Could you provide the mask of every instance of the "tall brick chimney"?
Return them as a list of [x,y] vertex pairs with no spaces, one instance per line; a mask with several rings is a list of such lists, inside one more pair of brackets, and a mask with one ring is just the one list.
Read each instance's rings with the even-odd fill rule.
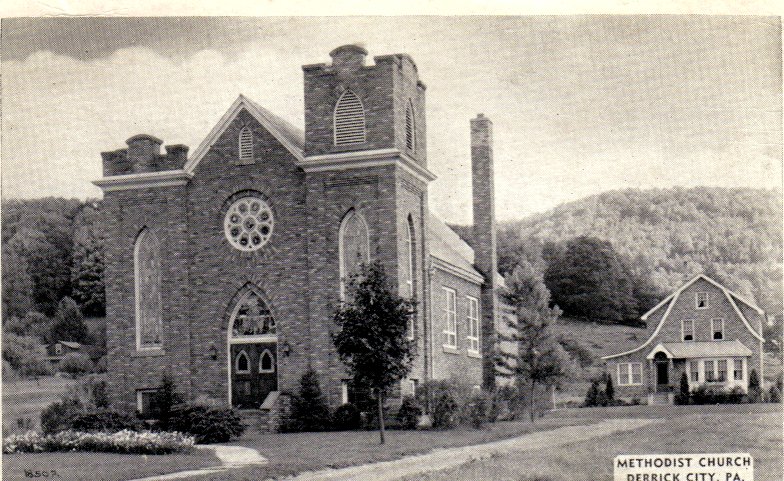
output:
[[492,389],[495,384],[495,369],[493,359],[496,341],[496,320],[498,315],[497,272],[496,226],[494,202],[494,180],[492,130],[492,122],[481,113],[470,121],[471,133],[472,184],[473,196],[473,229],[475,260],[475,266],[486,279],[481,292],[481,308],[482,316],[481,323],[482,341],[481,346],[483,361],[483,388]]

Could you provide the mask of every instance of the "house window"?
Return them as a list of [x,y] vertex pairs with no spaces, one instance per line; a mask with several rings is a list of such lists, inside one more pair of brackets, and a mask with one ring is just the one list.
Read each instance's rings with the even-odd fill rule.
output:
[[706,360],[704,362],[705,382],[717,382],[716,374],[714,370],[715,364],[713,360]]
[[341,224],[339,232],[340,289],[341,299],[345,299],[347,286],[352,277],[358,275],[362,264],[369,262],[369,236],[367,224],[363,218],[356,211],[352,210],[346,214]]
[[240,130],[239,136],[239,157],[240,161],[246,161],[253,160],[254,156],[253,149],[253,133],[249,127],[245,127]]
[[349,401],[349,381],[347,380],[342,380],[341,383],[341,404],[347,404]]
[[456,291],[446,287],[442,287],[445,293],[444,318],[446,322],[444,332],[444,347],[457,348],[457,333],[456,310]]
[[269,350],[265,349],[260,358],[259,363],[259,373],[274,373],[275,369],[273,356]]
[[240,338],[250,336],[269,335],[276,334],[276,324],[270,310],[267,305],[257,292],[250,290],[241,298],[233,315],[232,328],[232,338]]
[[406,147],[410,150],[415,150],[415,127],[413,107],[411,101],[409,100],[406,108],[405,125]]
[[743,360],[741,359],[735,359],[734,362],[733,378],[737,381],[742,381],[743,379]]
[[681,320],[682,336],[682,341],[694,341],[694,320]]
[[56,343],[55,346],[55,354],[58,355],[62,354],[63,348],[62,350],[62,346],[60,343]]
[[696,295],[696,308],[699,309],[706,309],[709,307],[708,300],[708,293],[706,292],[697,292]]
[[364,109],[361,101],[358,96],[348,89],[340,98],[336,104],[333,116],[334,142],[335,146],[362,143],[366,142],[366,130]]
[[717,360],[717,367],[718,371],[717,376],[717,382],[725,382],[727,379],[727,360]]
[[479,318],[478,299],[471,297],[467,297],[468,302],[467,319],[467,328],[468,334],[467,338],[468,342],[468,351],[479,354]]
[[720,318],[716,319],[711,319],[712,340],[724,340],[724,319]]
[[689,361],[690,381],[695,383],[700,381],[699,380],[699,363],[696,361]]
[[618,375],[618,385],[626,386],[627,385],[638,385],[642,384],[642,363],[620,363],[617,365]]
[[162,344],[162,317],[160,244],[156,235],[145,227],[137,237],[134,250],[135,296],[136,338],[137,349],[160,348]]
[[244,350],[240,351],[235,359],[235,369],[236,373],[249,373],[250,371],[249,365],[250,365],[249,359],[247,354]]
[[137,409],[138,412],[143,419],[148,419],[155,418],[159,410],[156,397],[157,389],[144,389],[136,391]]
[[226,238],[233,247],[242,251],[254,251],[259,249],[268,242],[272,234],[274,223],[271,208],[263,199],[256,195],[249,195],[236,200],[227,210],[224,220],[224,229]]

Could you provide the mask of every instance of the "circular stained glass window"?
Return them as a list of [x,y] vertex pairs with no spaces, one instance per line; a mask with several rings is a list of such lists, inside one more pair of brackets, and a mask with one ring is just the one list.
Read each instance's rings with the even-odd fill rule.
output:
[[273,230],[273,218],[271,210],[266,202],[260,198],[253,196],[248,196],[235,201],[227,211],[224,222],[225,235],[231,244],[236,248],[243,251],[253,251],[258,249],[268,242]]

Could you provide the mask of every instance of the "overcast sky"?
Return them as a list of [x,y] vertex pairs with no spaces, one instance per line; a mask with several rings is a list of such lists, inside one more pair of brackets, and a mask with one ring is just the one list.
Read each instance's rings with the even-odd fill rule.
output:
[[347,42],[363,44],[371,56],[402,52],[411,54],[427,87],[428,166],[439,178],[431,184],[431,207],[450,222],[470,222],[469,119],[481,111],[495,122],[496,209],[500,219],[517,218],[601,191],[628,187],[721,186],[782,187],[781,28],[778,17],[646,16],[541,17],[161,18],[73,18],[2,21],[2,197],[30,197],[53,195],[71,197],[101,196],[89,182],[101,176],[100,152],[123,147],[126,138],[138,133],[151,133],[169,144],[184,143],[195,149],[240,92],[300,127],[303,123],[302,65],[329,61],[328,51]]

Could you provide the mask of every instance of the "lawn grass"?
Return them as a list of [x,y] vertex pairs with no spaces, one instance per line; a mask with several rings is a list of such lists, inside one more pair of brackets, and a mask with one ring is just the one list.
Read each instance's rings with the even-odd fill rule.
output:
[[40,429],[40,413],[45,407],[54,402],[59,401],[61,397],[71,386],[75,385],[76,381],[53,376],[41,377],[38,382],[31,380],[11,380],[3,382],[2,397],[3,431],[4,435],[27,430],[26,428],[20,429],[17,423],[17,419],[31,420],[31,428],[36,430]]
[[544,418],[533,424],[521,421],[493,423],[481,429],[463,428],[446,431],[388,431],[385,445],[380,445],[378,431],[357,431],[322,433],[256,434],[249,434],[231,444],[254,448],[271,461],[268,466],[238,469],[191,479],[216,480],[238,480],[280,478],[297,473],[332,467],[336,468],[398,459],[408,455],[426,453],[437,448],[460,447],[514,437],[523,434],[570,425],[585,424],[582,420],[575,418],[550,419]]
[[[191,454],[143,455],[76,452],[36,453],[3,454],[2,459],[2,480],[18,480],[31,479],[25,471],[46,471],[49,479],[89,481],[116,481],[147,477],[210,466],[216,466],[221,463],[211,450],[196,449]],[[52,476],[51,470],[55,470],[58,476]]]
[[[550,449],[499,456],[466,464],[459,468],[407,479],[407,481],[467,481],[471,480],[566,481],[608,481],[613,479],[612,462],[616,455],[626,454],[701,453],[748,452],[754,457],[755,481],[782,481],[782,406],[768,405],[736,405],[732,406],[675,406],[654,406],[649,408],[670,408],[673,412],[665,417],[646,407],[638,407],[639,417],[659,417],[665,420],[630,432],[617,433],[599,438],[587,443],[574,443]],[[597,420],[618,415],[631,418],[632,410],[617,411],[596,409],[586,415]]]

